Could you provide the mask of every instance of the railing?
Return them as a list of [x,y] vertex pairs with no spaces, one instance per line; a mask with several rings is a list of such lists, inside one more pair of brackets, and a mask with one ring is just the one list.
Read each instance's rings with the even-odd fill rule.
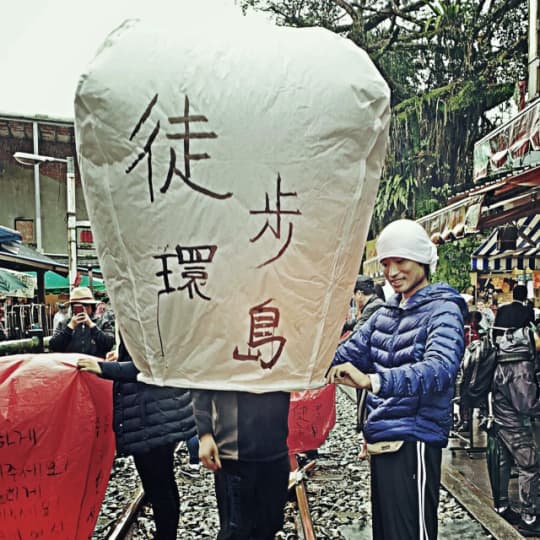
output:
[[41,329],[31,331],[34,335],[23,339],[15,340],[0,341],[0,356],[33,352],[36,353],[40,353],[45,352],[48,348],[50,336],[44,337]]
[[31,329],[41,329],[45,337],[52,333],[52,320],[51,307],[46,304],[33,304],[17,304],[10,306],[6,306],[5,317],[5,330],[8,340],[19,340],[27,338]]

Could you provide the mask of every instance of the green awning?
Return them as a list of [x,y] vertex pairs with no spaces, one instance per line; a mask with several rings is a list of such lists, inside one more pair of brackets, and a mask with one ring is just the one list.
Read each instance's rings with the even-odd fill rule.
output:
[[[45,289],[47,293],[60,293],[69,291],[69,280],[67,276],[63,276],[53,271],[47,271],[44,276],[45,284]],[[92,278],[92,287],[94,292],[106,292],[106,288],[103,280],[96,278]],[[87,275],[83,275],[79,286],[83,286],[90,287],[89,280]],[[35,272],[28,272],[32,275]]]

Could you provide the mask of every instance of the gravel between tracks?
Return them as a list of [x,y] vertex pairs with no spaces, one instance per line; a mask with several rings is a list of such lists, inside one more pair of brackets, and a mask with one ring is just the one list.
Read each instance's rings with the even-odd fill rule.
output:
[[[367,540],[371,538],[370,526],[369,469],[368,462],[358,460],[359,440],[354,428],[355,405],[343,392],[337,391],[337,424],[325,444],[320,449],[316,467],[310,474],[307,484],[309,503],[317,539]],[[212,474],[204,469],[193,479],[183,473],[187,460],[187,450],[183,444],[177,454],[177,478],[181,499],[181,517],[177,536],[177,540],[194,540],[215,539],[218,529],[218,517],[213,488]],[[138,478],[131,458],[116,458],[105,498],[92,540],[104,540],[124,506],[134,494],[138,485]],[[477,540],[491,537],[446,491],[442,490],[439,512],[439,539]],[[154,527],[150,508],[145,507],[127,540],[148,540],[152,538]],[[287,503],[285,526],[276,538],[286,540],[296,540],[295,503]]]

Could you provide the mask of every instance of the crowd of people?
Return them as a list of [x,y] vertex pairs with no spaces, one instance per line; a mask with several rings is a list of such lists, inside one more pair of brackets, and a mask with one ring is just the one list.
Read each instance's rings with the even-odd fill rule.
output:
[[[471,303],[466,319],[466,346],[474,348],[480,340],[488,341],[493,350],[486,353],[496,355],[489,390],[480,402],[470,403],[465,396],[460,396],[458,422],[455,428],[457,432],[471,431],[473,410],[477,409],[488,437],[486,457],[495,511],[512,525],[517,525],[520,533],[526,537],[540,536],[540,520],[537,516],[538,510],[537,498],[540,494],[540,462],[538,458],[534,430],[534,422],[540,411],[538,384],[538,367],[536,350],[539,338],[538,325],[532,303],[527,296],[527,286],[515,283],[512,290],[512,302],[500,305],[488,306],[485,298],[476,304]],[[511,505],[509,494],[509,484],[513,466],[516,470],[518,478],[518,499],[515,510]],[[484,357],[483,362],[489,363],[489,359]]]
[[[348,385],[357,389],[358,407],[356,423],[363,440],[360,457],[370,457],[372,528],[374,540],[437,539],[442,450],[447,445],[453,424],[455,383],[466,346],[494,329],[493,339],[501,342],[511,329],[532,327],[534,316],[526,301],[526,287],[515,286],[513,303],[499,308],[493,320],[479,311],[470,311],[464,297],[446,283],[429,283],[438,261],[437,249],[421,226],[412,220],[399,220],[388,225],[377,238],[377,256],[392,292],[386,299],[371,277],[359,275],[352,292],[354,317],[349,318],[327,374],[327,383]],[[192,390],[154,386],[136,381],[138,371],[114,326],[114,317],[97,312],[97,302],[87,287],[76,287],[61,310],[49,346],[52,351],[78,353],[78,369],[113,381],[113,423],[118,455],[132,455],[148,499],[153,507],[157,540],[175,540],[180,511],[180,498],[174,472],[174,450],[180,441],[187,443],[192,466],[202,465],[213,472],[220,525],[217,540],[273,539],[283,525],[285,504],[288,498],[289,462],[287,443],[290,395],[286,392],[255,393],[232,391]],[[540,485],[540,469],[530,420],[539,410],[534,345],[518,353],[500,353],[493,384],[494,437],[498,444],[493,482],[494,509],[527,536],[540,535],[536,501]],[[509,506],[508,485],[512,463],[518,467],[520,507],[517,512]],[[470,419],[464,409],[462,421]]]

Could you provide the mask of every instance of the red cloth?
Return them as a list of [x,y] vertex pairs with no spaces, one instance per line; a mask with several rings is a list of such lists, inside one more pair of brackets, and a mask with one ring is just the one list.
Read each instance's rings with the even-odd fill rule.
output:
[[287,442],[290,454],[303,452],[319,448],[326,439],[334,426],[336,418],[335,407],[335,385],[331,384],[319,389],[292,393],[289,415],[289,434]]
[[79,372],[74,365],[76,358],[74,354],[25,354],[0,358],[0,538],[58,540],[86,540],[91,537],[105,492],[115,451],[114,435],[112,429],[112,384],[92,374]]

